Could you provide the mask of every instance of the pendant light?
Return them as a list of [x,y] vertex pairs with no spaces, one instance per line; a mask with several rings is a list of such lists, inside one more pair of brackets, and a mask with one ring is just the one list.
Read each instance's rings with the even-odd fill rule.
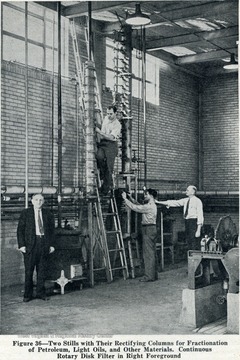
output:
[[229,62],[222,67],[227,70],[237,69],[238,67],[238,63],[235,59],[235,57],[234,53],[231,53],[231,57],[230,62]]
[[150,19],[148,15],[142,13],[141,10],[140,3],[136,3],[135,8],[136,6],[135,13],[133,14],[128,14],[126,19],[126,23],[129,25],[134,26],[144,26],[150,23],[151,20]]

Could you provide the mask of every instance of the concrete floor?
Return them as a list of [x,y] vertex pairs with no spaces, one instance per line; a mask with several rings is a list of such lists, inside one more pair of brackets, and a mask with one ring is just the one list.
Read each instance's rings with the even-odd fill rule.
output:
[[147,283],[139,282],[139,278],[126,280],[120,279],[110,284],[104,283],[98,284],[93,288],[86,287],[81,290],[77,290],[51,296],[50,301],[34,300],[28,303],[22,303],[22,287],[13,287],[2,290],[2,334],[31,335],[48,335],[52,334],[59,335],[63,334],[74,335],[112,335],[125,334],[141,335],[164,334],[193,334],[194,329],[186,327],[179,323],[181,308],[182,290],[187,287],[187,265],[179,264],[173,269],[169,269],[159,273],[159,281]]

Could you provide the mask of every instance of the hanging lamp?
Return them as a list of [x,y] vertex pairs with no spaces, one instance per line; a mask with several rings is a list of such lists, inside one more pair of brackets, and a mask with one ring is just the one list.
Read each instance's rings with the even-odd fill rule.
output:
[[128,25],[135,26],[144,26],[150,23],[151,20],[150,19],[148,15],[142,13],[141,10],[140,3],[136,3],[135,8],[136,8],[134,14],[127,14],[127,16],[126,20],[125,20]]
[[229,62],[222,67],[227,70],[237,69],[238,67],[238,63],[235,59],[235,57],[234,53],[231,53],[231,55],[230,62]]

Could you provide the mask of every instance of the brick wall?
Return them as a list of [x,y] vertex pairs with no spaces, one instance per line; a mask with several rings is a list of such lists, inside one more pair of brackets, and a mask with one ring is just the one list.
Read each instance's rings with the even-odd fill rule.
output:
[[203,131],[204,135],[203,139],[204,161],[204,189],[209,190],[239,190],[239,128],[238,105],[238,86],[237,73],[227,75],[207,78],[203,83],[202,107],[203,121]]

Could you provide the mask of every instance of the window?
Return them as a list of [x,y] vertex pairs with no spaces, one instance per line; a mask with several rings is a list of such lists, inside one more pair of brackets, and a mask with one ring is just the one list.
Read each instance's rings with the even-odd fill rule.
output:
[[[57,52],[58,48],[57,23],[57,16],[56,12],[48,9],[33,2],[28,2],[28,64],[33,67],[42,68],[49,71],[57,71],[58,67],[58,56]],[[25,62],[25,2],[5,2],[2,7],[2,27],[3,45],[2,52],[3,60],[10,61],[15,61],[24,64]],[[62,34],[62,73],[64,76],[68,76],[68,34],[69,30],[68,23],[68,19],[62,17],[61,22]]]
[[[160,64],[160,60],[146,53],[146,101],[159,106],[159,78]],[[132,52],[132,74],[133,72],[132,81],[132,93],[134,97],[141,98],[142,96],[142,55],[139,50],[133,49]],[[106,39],[106,86],[112,90],[114,90],[114,85],[116,84],[116,80],[114,76],[114,56],[115,58],[114,49],[114,41],[110,39]]]

